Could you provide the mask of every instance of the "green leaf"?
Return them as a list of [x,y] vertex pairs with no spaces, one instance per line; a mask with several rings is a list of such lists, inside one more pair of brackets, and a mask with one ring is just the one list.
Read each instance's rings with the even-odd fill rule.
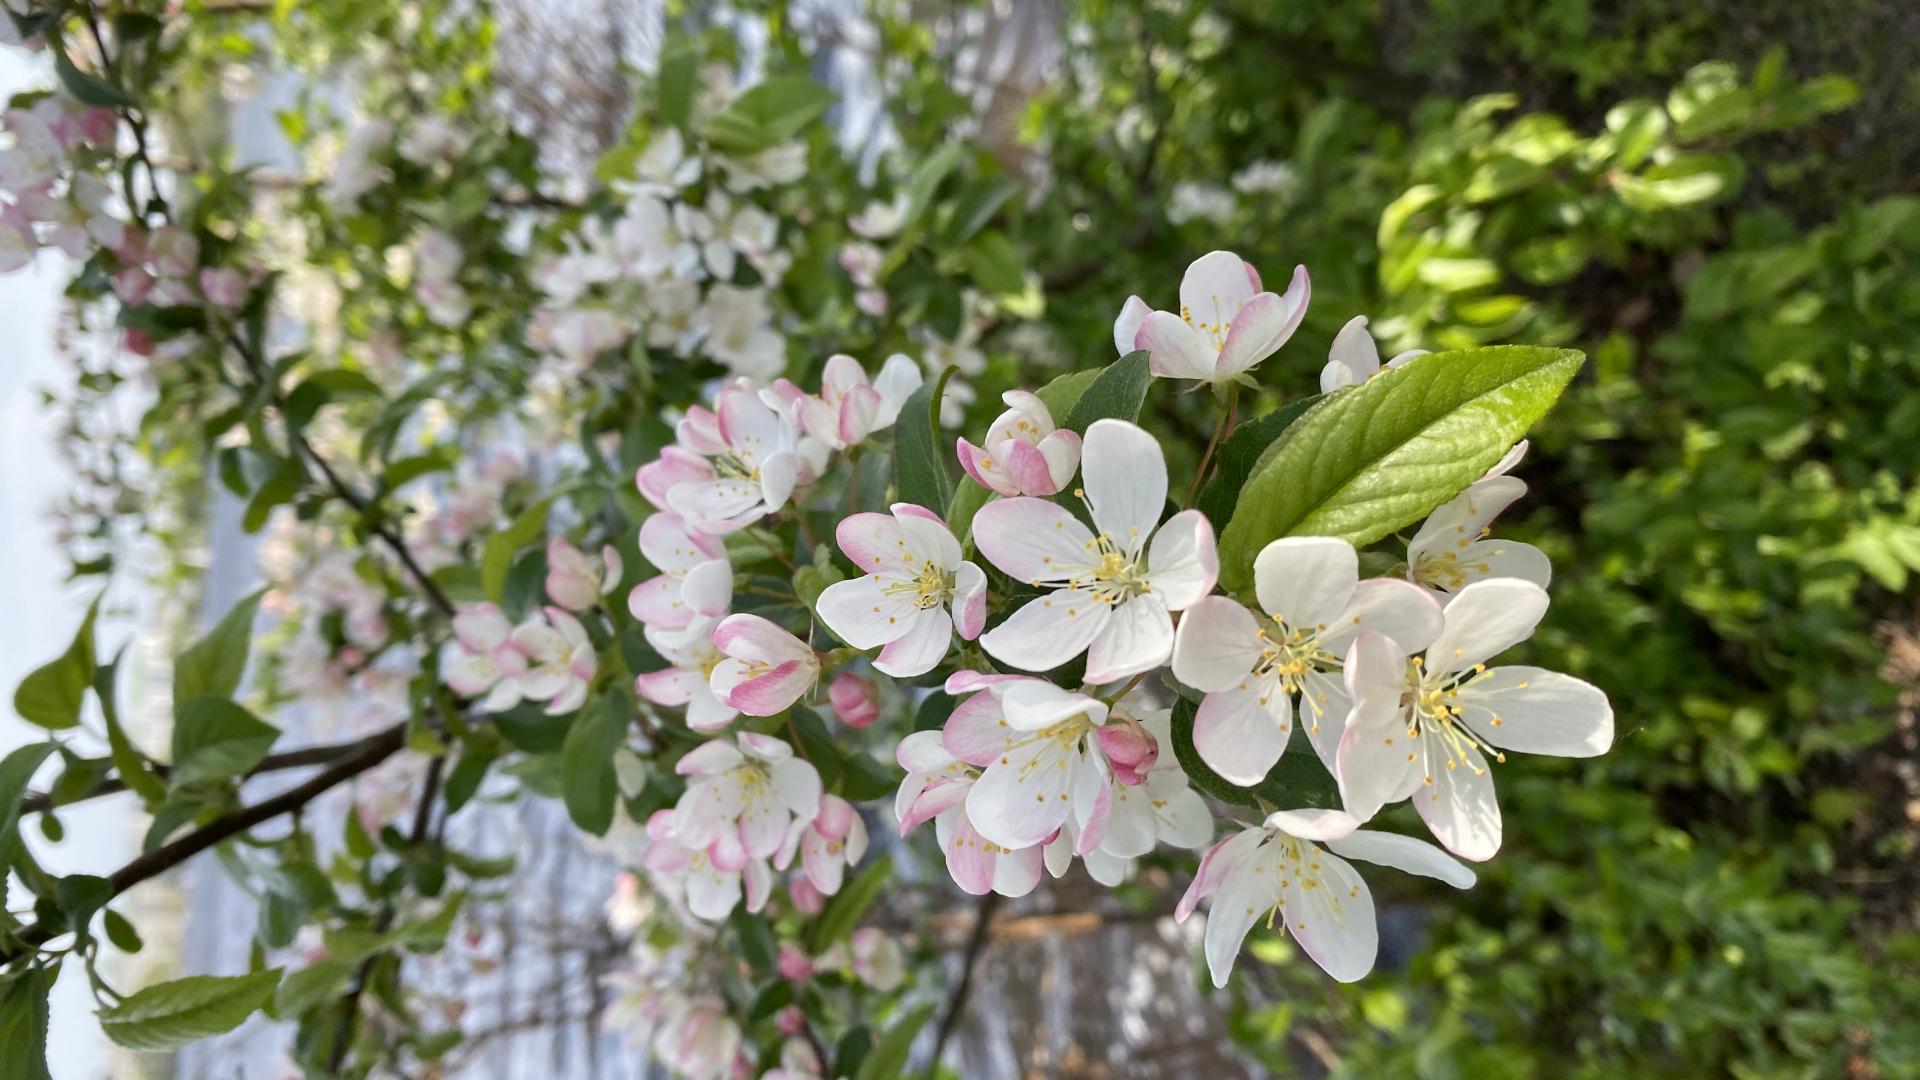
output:
[[306,480],[305,470],[293,458],[280,459],[275,469],[252,495],[243,513],[242,526],[246,533],[255,533],[262,527],[273,509],[291,501],[298,495]]
[[571,818],[579,827],[596,836],[604,835],[611,824],[619,789],[612,757],[623,741],[627,728],[628,715],[620,695],[614,694],[583,710],[568,731],[561,752],[565,804]]
[[690,120],[695,83],[699,73],[700,55],[694,42],[676,36],[661,52],[657,97],[657,112],[662,123],[683,126]]
[[77,68],[62,48],[56,47],[51,50],[56,73],[71,94],[84,104],[105,108],[129,107],[132,103],[125,93],[111,83]]
[[903,1075],[914,1040],[930,1021],[936,1009],[934,1002],[922,1005],[893,1023],[877,1041],[862,1061],[854,1080],[896,1080]]
[[816,955],[851,933],[869,906],[874,902],[889,879],[891,871],[890,856],[881,856],[866,867],[835,896],[817,918],[813,927],[812,952]]
[[50,1080],[46,1047],[49,1022],[49,995],[58,972],[58,966],[32,969],[0,985],[0,1048],[4,1049],[9,1077],[17,1077],[21,1080]]
[[1014,295],[1023,291],[1026,285],[1024,264],[1018,249],[1005,234],[997,231],[990,231],[979,235],[962,251],[968,274],[977,286],[990,295]]
[[150,807],[165,798],[166,791],[165,782],[152,773],[144,756],[134,746],[119,721],[115,688],[119,661],[117,656],[115,661],[97,668],[93,681],[93,688],[102,710],[112,764],[120,779]]
[[1295,422],[1269,448],[1247,482],[1220,543],[1221,582],[1230,593],[1249,588],[1254,558],[1270,541],[1289,535],[1340,536],[1360,547],[1419,520],[1457,494],[1493,464],[1550,408],[1584,360],[1578,351],[1527,346],[1497,346],[1430,355],[1322,399]]
[[1215,457],[1214,474],[1205,483],[1195,501],[1195,506],[1205,514],[1217,530],[1223,529],[1231,516],[1242,489],[1265,450],[1282,435],[1286,429],[1320,399],[1320,395],[1314,395],[1291,402],[1256,419],[1239,425],[1222,441]]
[[898,500],[937,510],[950,505],[955,484],[947,461],[951,455],[943,452],[939,423],[940,402],[945,386],[956,369],[948,367],[934,380],[923,383],[905,402],[894,428],[894,486]]
[[799,74],[770,78],[748,89],[719,112],[705,121],[702,130],[712,144],[726,153],[738,156],[751,155],[792,139],[830,107],[835,99],[831,91],[811,78]]
[[60,878],[56,888],[56,901],[68,920],[67,925],[77,930],[85,927],[97,911],[113,898],[116,890],[110,880],[96,875],[76,874]]
[[225,699],[232,698],[239,689],[248,659],[254,618],[264,593],[262,589],[237,602],[210,632],[187,648],[176,660],[173,673],[173,698],[176,708],[204,695]]
[[1151,377],[1148,351],[1138,350],[1117,360],[1099,372],[1074,403],[1064,426],[1082,435],[1095,420],[1115,418],[1131,422],[1137,420]]
[[19,747],[0,760],[0,882],[4,882],[6,873],[13,863],[22,798],[33,775],[56,747],[51,741]]
[[103,925],[107,937],[112,944],[123,952],[131,954],[139,952],[143,947],[143,941],[132,923],[116,911],[108,908],[103,915]]
[[508,574],[515,556],[519,551],[545,532],[547,515],[553,500],[551,496],[535,503],[524,511],[506,528],[489,536],[483,552],[481,570],[482,587],[488,599],[496,603],[500,602]]
[[281,1019],[290,1019],[298,1016],[332,997],[353,971],[359,959],[347,960],[329,957],[291,974],[279,986],[273,997],[272,1014]]
[[14,710],[24,720],[50,730],[68,729],[77,725],[86,690],[95,675],[94,626],[101,598],[97,596],[64,654],[30,673],[20,683],[14,695]]
[[169,782],[176,787],[200,781],[229,779],[250,772],[265,757],[280,732],[235,703],[214,696],[200,696],[177,710],[172,746],[173,764]]
[[151,986],[98,1014],[103,1030],[116,1044],[138,1051],[167,1051],[203,1038],[231,1031],[269,999],[280,981],[281,970],[275,968],[240,976],[194,976]]

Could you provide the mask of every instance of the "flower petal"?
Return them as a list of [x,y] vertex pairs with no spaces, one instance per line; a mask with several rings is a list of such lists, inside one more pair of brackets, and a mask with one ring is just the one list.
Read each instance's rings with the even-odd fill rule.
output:
[[1087,590],[1069,589],[1031,600],[979,639],[986,652],[995,659],[1021,670],[1044,671],[1064,664],[1080,654],[1100,635],[1113,611]]
[[951,602],[951,613],[955,629],[963,640],[974,640],[983,631],[986,615],[987,580],[983,571],[972,562],[962,561],[956,571]]
[[[1455,752],[1457,756],[1445,766],[1432,768],[1431,782],[1415,793],[1412,803],[1442,845],[1459,857],[1482,862],[1495,856],[1502,840],[1502,820],[1489,767],[1477,749],[1466,745]],[[1435,766],[1450,756],[1443,747],[1429,745],[1427,756]]]
[[1356,859],[1439,880],[1459,889],[1471,888],[1477,880],[1474,872],[1433,845],[1412,837],[1371,830],[1357,830],[1346,836],[1325,841],[1328,849],[1348,859]]
[[990,562],[1017,581],[1033,584],[1066,581],[1089,566],[1089,551],[1095,542],[1090,531],[1064,507],[1039,498],[1015,497],[990,502],[977,512],[972,524],[973,541]]
[[1269,543],[1256,557],[1254,571],[1256,594],[1265,612],[1294,630],[1331,626],[1349,602],[1359,579],[1357,553],[1351,544],[1335,537],[1287,537]]
[[1167,491],[1167,472],[1161,447],[1151,434],[1126,421],[1108,418],[1095,421],[1086,431],[1082,464],[1082,479],[1095,526],[1126,553],[1142,552],[1159,522]]
[[1182,317],[1197,326],[1214,327],[1216,339],[1224,336],[1243,306],[1259,291],[1250,274],[1246,263],[1237,254],[1217,249],[1190,263],[1183,276],[1179,291]]
[[1284,753],[1291,729],[1291,696],[1267,682],[1265,687],[1255,686],[1207,694],[1194,717],[1192,737],[1195,749],[1210,769],[1234,784],[1245,787],[1260,783]]
[[1378,951],[1378,925],[1369,889],[1356,870],[1342,858],[1329,854],[1319,855],[1320,870],[1316,876],[1294,876],[1288,880],[1285,899],[1286,926],[1305,953],[1339,982],[1356,982],[1372,970]]
[[1427,670],[1432,673],[1459,671],[1472,667],[1529,638],[1548,607],[1548,595],[1542,587],[1520,579],[1488,579],[1467,585],[1449,601],[1445,609],[1444,629],[1426,651]]
[[1437,637],[1444,624],[1442,606],[1423,589],[1404,580],[1381,578],[1360,582],[1353,591],[1348,604],[1320,638],[1322,647],[1337,657],[1344,656],[1353,639],[1362,631],[1373,630],[1389,636],[1406,653],[1422,651]]
[[1147,315],[1136,336],[1135,348],[1149,351],[1149,369],[1154,376],[1208,381],[1213,378],[1217,353],[1200,333],[1177,315],[1163,311],[1155,311]]
[[1138,295],[1128,296],[1113,326],[1113,338],[1117,355],[1124,356],[1136,350],[1136,340],[1141,327],[1151,310]]
[[1091,684],[1108,683],[1149,670],[1166,662],[1173,650],[1174,632],[1171,618],[1166,606],[1157,595],[1149,593],[1124,602],[1115,607],[1100,632],[1089,644],[1085,680]]
[[887,644],[873,663],[877,670],[897,678],[913,678],[928,672],[943,659],[949,648],[953,632],[950,619],[945,610],[937,607],[912,611],[903,623],[907,628],[906,632]]
[[1606,694],[1589,683],[1567,675],[1535,667],[1505,666],[1491,669],[1459,688],[1459,700],[1466,725],[1493,746],[1517,752],[1579,758],[1601,755],[1610,748],[1614,733],[1614,716]]
[[1210,596],[1200,600],[1184,611],[1178,628],[1172,662],[1174,675],[1182,683],[1208,693],[1231,690],[1241,685],[1262,659],[1265,645],[1256,617],[1236,601],[1224,596]]
[[1148,577],[1153,593],[1172,611],[1182,610],[1209,594],[1218,578],[1218,558],[1212,525],[1200,510],[1186,510],[1174,515],[1154,534],[1147,557]]
[[816,603],[816,612],[835,635],[856,649],[871,649],[887,645],[905,636],[911,629],[919,610],[906,596],[887,593],[889,579],[872,574],[834,583],[821,592]]

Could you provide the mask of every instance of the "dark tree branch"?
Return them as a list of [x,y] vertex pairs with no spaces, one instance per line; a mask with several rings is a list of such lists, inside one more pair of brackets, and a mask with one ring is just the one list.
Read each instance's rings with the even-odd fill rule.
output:
[[[253,769],[245,775],[249,778],[271,772],[329,763],[360,748],[363,743],[356,741],[351,743],[314,746],[267,756]],[[20,811],[22,815],[41,812],[106,796],[126,790],[125,780],[113,778],[105,781],[88,793],[66,802],[56,804],[51,793],[30,792],[22,800]],[[153,769],[164,779],[170,771],[170,767],[156,762]]]
[[[131,860],[108,878],[112,887],[109,900],[136,885],[159,875],[199,853],[269,820],[298,810],[335,787],[376,766],[405,745],[406,726],[403,722],[367,737],[323,771],[287,791],[216,820],[184,836]],[[12,935],[12,942],[0,946],[0,965],[12,962],[66,930],[35,922]]]
[[977,965],[991,937],[991,923],[1002,901],[1000,894],[989,892],[980,898],[976,906],[975,920],[963,957],[961,971],[940,1026],[929,1062],[928,1075],[932,1075],[938,1067],[946,1046],[964,1015],[972,990]]

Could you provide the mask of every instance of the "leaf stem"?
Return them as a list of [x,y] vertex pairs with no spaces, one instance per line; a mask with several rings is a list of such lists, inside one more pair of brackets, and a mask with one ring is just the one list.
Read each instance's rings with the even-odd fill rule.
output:
[[1220,420],[1214,429],[1196,469],[1182,504],[1183,508],[1191,507],[1206,476],[1216,451],[1225,433],[1232,425],[1236,409],[1240,386],[1239,382],[1229,383],[1224,409]]

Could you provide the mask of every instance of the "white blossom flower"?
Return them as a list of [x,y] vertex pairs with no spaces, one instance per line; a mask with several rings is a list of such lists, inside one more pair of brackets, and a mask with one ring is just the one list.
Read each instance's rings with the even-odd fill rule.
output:
[[1430,515],[1408,544],[1407,573],[1412,582],[1441,595],[1454,593],[1473,581],[1494,578],[1520,578],[1545,588],[1551,583],[1551,562],[1539,548],[1518,541],[1491,539],[1488,534],[1493,520],[1526,493],[1526,483],[1506,473],[1523,457],[1528,445],[1523,440],[1484,476]]
[[801,142],[788,142],[742,157],[721,157],[719,163],[726,176],[726,187],[735,192],[746,192],[793,182],[805,174],[807,163],[807,146]]
[[738,375],[766,381],[777,376],[786,365],[786,341],[771,325],[771,314],[764,289],[739,287],[723,284],[710,289],[700,315],[704,349],[716,360]]
[[1175,184],[1170,193],[1166,212],[1168,220],[1175,225],[1196,221],[1205,221],[1216,226],[1224,226],[1230,223],[1238,207],[1238,202],[1230,191],[1217,185],[1183,181]]
[[717,537],[694,531],[676,513],[652,514],[641,524],[639,548],[646,561],[662,573],[637,584],[629,595],[628,610],[637,619],[650,626],[670,630],[684,628],[697,618],[716,618],[725,615],[732,601],[733,571],[723,544]]
[[985,622],[986,577],[978,567],[962,558],[961,546],[937,514],[911,503],[894,503],[890,514],[860,513],[844,518],[835,531],[840,548],[866,574],[827,586],[815,605],[820,617],[835,634],[857,649],[883,648],[873,665],[886,674],[908,679],[928,672],[946,655],[956,630],[964,641],[977,638]]
[[1206,694],[1193,722],[1194,747],[1211,769],[1238,785],[1258,784],[1286,750],[1299,699],[1301,720],[1316,751],[1331,770],[1350,706],[1341,675],[1342,662],[1357,635],[1367,629],[1389,634],[1408,649],[1423,649],[1441,630],[1441,608],[1426,592],[1399,579],[1359,580],[1358,554],[1349,542],[1329,537],[1289,537],[1269,543],[1254,560],[1255,593],[1265,617],[1258,617],[1233,599],[1218,596],[1202,599],[1182,616],[1173,656],[1174,677]]
[[[810,822],[818,813],[823,793],[819,775],[811,764],[794,756],[790,747],[779,739],[743,731],[735,742],[712,740],[686,754],[676,765],[676,773],[689,778],[687,789],[674,808],[670,833],[675,841],[694,851],[705,852],[711,864],[724,871],[776,857],[797,821]],[[689,878],[690,890],[706,885]]]
[[792,705],[812,687],[820,674],[819,657],[807,644],[765,618],[749,614],[734,614],[721,621],[711,633],[711,642],[727,656],[711,670],[710,686],[714,695],[733,708],[753,716],[774,716]]
[[739,256],[756,257],[771,250],[777,237],[777,221],[765,211],[749,203],[736,204],[723,192],[716,190],[709,193],[703,216],[695,222],[694,235],[699,241],[706,266],[717,280],[726,281],[733,277]]
[[561,715],[578,709],[585,701],[588,690],[598,670],[597,654],[583,626],[574,616],[557,607],[549,606],[542,610],[544,617],[532,616],[512,630],[512,645],[528,657],[528,669],[513,679],[522,697],[546,703],[548,715]]
[[[1330,393],[1338,389],[1363,383],[1383,370],[1376,343],[1367,328],[1367,316],[1356,316],[1344,325],[1331,346],[1328,361],[1320,375],[1321,393]],[[1398,368],[1415,358],[1428,354],[1428,350],[1412,349],[1398,354],[1385,363],[1385,368]]]
[[674,194],[698,181],[702,171],[702,163],[698,157],[687,154],[683,137],[678,128],[668,126],[652,139],[636,161],[635,173],[639,182],[633,189],[633,193]]
[[719,698],[709,685],[712,672],[727,656],[711,642],[711,632],[720,620],[710,617],[696,618],[681,631],[665,631],[650,625],[643,630],[648,643],[673,667],[636,675],[635,690],[638,696],[659,705],[685,708],[686,725],[697,731],[717,730],[730,724],[739,711]]
[[707,331],[701,317],[699,284],[690,279],[674,278],[649,283],[641,298],[645,316],[644,323],[647,343],[650,348],[668,349],[681,356],[689,355]]
[[895,808],[902,835],[929,819],[935,822],[937,842],[951,877],[962,890],[974,896],[993,892],[1010,897],[1024,896],[1036,887],[1042,874],[1043,851],[1037,846],[1009,850],[982,837],[967,818],[965,800],[977,778],[978,772],[946,751],[941,731],[918,731],[904,737],[897,750],[897,761],[907,773],[896,796]]
[[1252,162],[1234,174],[1231,179],[1231,186],[1243,195],[1272,194],[1280,196],[1283,202],[1289,199],[1299,186],[1299,179],[1295,170],[1289,163],[1266,160]]
[[673,1074],[686,1080],[732,1080],[743,1057],[743,1037],[739,1024],[730,1016],[725,1002],[715,995],[679,1000],[660,1021],[653,1045],[655,1055]]
[[909,204],[908,194],[901,190],[891,201],[883,202],[877,200],[869,201],[860,213],[849,219],[848,226],[856,234],[870,240],[886,239],[899,231]]
[[751,388],[735,385],[720,392],[714,434],[718,451],[711,454],[711,478],[678,482],[664,493],[670,508],[683,517],[694,530],[714,534],[738,531],[784,505],[798,480],[800,469],[798,436],[792,421],[765,404]]
[[684,277],[693,273],[701,264],[701,253],[696,234],[705,226],[698,211],[684,203],[669,204],[655,196],[645,193],[634,196],[614,228],[613,235],[621,260],[634,273],[647,279]]
[[527,669],[526,657],[511,641],[512,625],[501,610],[493,604],[478,604],[462,608],[453,619],[456,640],[449,643],[442,662],[442,671],[448,686],[465,697],[485,697],[478,708],[488,712],[502,711],[518,703],[521,697],[517,680]]
[[830,896],[838,893],[843,883],[846,869],[863,858],[868,845],[867,831],[856,809],[842,797],[829,794],[821,798],[819,811],[800,834],[799,849],[802,869],[806,876],[822,894]]
[[1343,811],[1304,809],[1274,812],[1261,826],[1248,827],[1209,848],[1193,881],[1176,908],[1175,919],[1185,921],[1202,899],[1212,897],[1205,930],[1205,953],[1214,985],[1224,988],[1247,932],[1263,919],[1291,935],[1311,959],[1340,982],[1355,982],[1372,970],[1378,947],[1378,929],[1371,893],[1348,859],[1370,862],[1442,881],[1462,890],[1475,884],[1473,872],[1428,843],[1408,837],[1357,828],[1361,820]]
[[1050,412],[1038,396],[1023,390],[1009,390],[1001,396],[1008,409],[990,425],[983,447],[978,447],[963,438],[957,440],[957,456],[964,471],[977,482],[1000,495],[1052,496],[1062,490],[1080,466],[1081,438],[1070,430],[1056,429]]
[[863,367],[851,357],[839,353],[829,358],[823,370],[820,395],[802,395],[793,400],[797,420],[808,434],[833,450],[844,450],[893,425],[907,399],[923,382],[918,366],[905,354],[894,354],[885,361],[878,377],[870,382]]
[[[1123,772],[1112,737],[1130,731],[1128,718],[1116,714],[1096,732],[1113,770],[1110,806],[1098,845],[1081,856],[1089,875],[1102,884],[1117,885],[1131,876],[1136,860],[1162,844],[1193,851],[1205,846],[1212,837],[1213,820],[1204,800],[1195,792],[1171,751],[1171,719],[1164,709],[1145,714],[1132,729],[1142,731],[1154,749],[1143,771],[1130,776]],[[1056,877],[1063,875],[1076,849],[1079,833],[1071,819],[1059,838],[1044,847],[1048,870]]]
[[1080,854],[1099,844],[1111,801],[1110,771],[1095,732],[1109,717],[1106,703],[1032,677],[989,679],[963,671],[947,681],[949,693],[980,689],[952,713],[943,729],[943,745],[955,758],[984,769],[965,797],[966,817],[984,838],[1006,849],[1022,849],[1046,842],[1071,819],[1080,832]]
[[1353,705],[1337,754],[1336,772],[1345,806],[1364,821],[1385,805],[1409,798],[1441,844],[1458,856],[1478,861],[1493,857],[1501,843],[1502,824],[1487,757],[1504,762],[1503,750],[1567,757],[1589,757],[1604,753],[1611,746],[1614,724],[1610,702],[1600,689],[1570,676],[1530,666],[1488,667],[1484,662],[1529,637],[1549,605],[1543,588],[1521,579],[1498,578],[1469,583],[1445,606],[1443,630],[1419,658],[1383,634],[1362,633],[1349,654],[1346,678]]
[[1114,325],[1115,344],[1121,353],[1148,349],[1152,373],[1161,377],[1191,379],[1210,384],[1233,382],[1285,345],[1304,316],[1310,297],[1310,282],[1305,266],[1297,267],[1284,295],[1263,291],[1256,271],[1232,252],[1214,251],[1193,262],[1188,268],[1180,284],[1178,313],[1150,310],[1138,296],[1129,297]]
[[556,604],[566,609],[577,612],[590,610],[598,606],[602,596],[618,584],[622,575],[623,565],[617,549],[610,545],[603,546],[600,559],[596,561],[563,538],[556,537],[550,541],[547,552],[547,572],[545,585],[549,598]]
[[1185,610],[1212,590],[1218,570],[1212,527],[1198,510],[1186,510],[1159,524],[1168,482],[1162,450],[1150,434],[1127,422],[1103,418],[1086,432],[1082,465],[1083,493],[1098,534],[1094,534],[1066,508],[1040,498],[1020,497],[991,501],[976,514],[972,531],[979,550],[1009,577],[1053,592],[1030,601],[980,640],[994,658],[1026,670],[1048,670],[1087,652],[1086,681],[1099,684],[1145,671],[1168,660],[1175,639],[1170,612]]

